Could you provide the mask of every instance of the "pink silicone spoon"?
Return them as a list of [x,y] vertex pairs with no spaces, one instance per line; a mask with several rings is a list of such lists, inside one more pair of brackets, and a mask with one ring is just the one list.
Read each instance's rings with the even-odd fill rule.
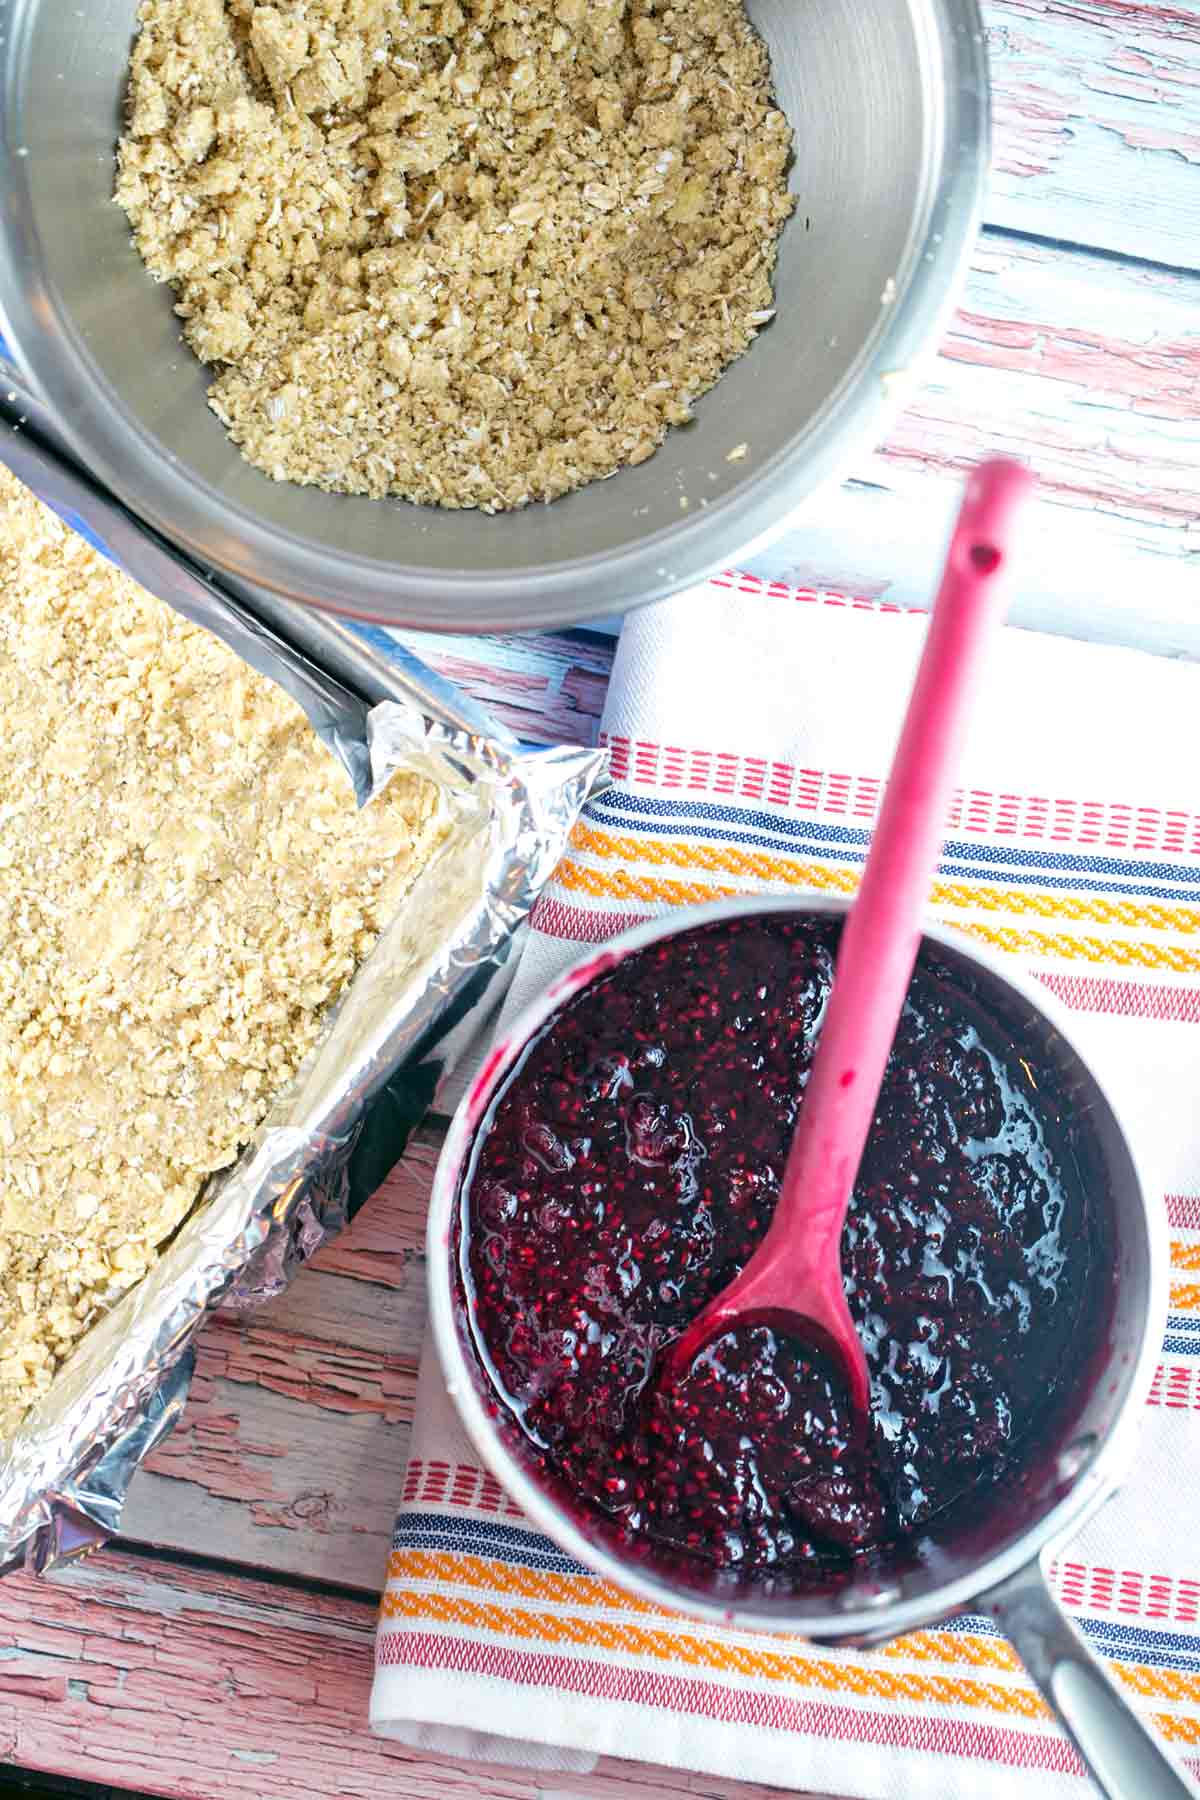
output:
[[1005,459],[981,464],[968,482],[862,881],[842,934],[831,992],[772,1221],[762,1242],[738,1277],[705,1307],[668,1353],[668,1376],[681,1376],[707,1341],[737,1325],[764,1321],[833,1350],[844,1361],[854,1407],[865,1415],[870,1397],[865,1356],[846,1302],[840,1256],[843,1223],[920,943],[922,912],[935,874],[966,727],[992,632],[1001,620],[1000,589],[1013,516],[1033,482],[1025,468]]

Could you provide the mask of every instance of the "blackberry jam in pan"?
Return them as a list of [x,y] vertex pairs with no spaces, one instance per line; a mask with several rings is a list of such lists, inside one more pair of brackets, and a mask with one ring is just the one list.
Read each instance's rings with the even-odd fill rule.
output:
[[1105,1335],[1113,1278],[1104,1211],[1092,1193],[1078,1121],[1066,1115],[1040,1052],[987,1012],[943,957],[924,952],[912,983],[843,1235],[845,1285],[873,1378],[870,1421],[855,1420],[835,1362],[763,1321],[710,1342],[680,1381],[663,1376],[663,1351],[746,1263],[769,1223],[832,976],[838,921],[780,913],[747,915],[664,938],[597,974],[541,1029],[494,1096],[473,1146],[460,1194],[457,1269],[462,1316],[504,1432],[559,1501],[636,1557],[648,1549],[743,1584],[837,1589],[857,1562],[879,1569],[918,1558],[932,1522],[1001,1505],[1060,1428],[1063,1411]]

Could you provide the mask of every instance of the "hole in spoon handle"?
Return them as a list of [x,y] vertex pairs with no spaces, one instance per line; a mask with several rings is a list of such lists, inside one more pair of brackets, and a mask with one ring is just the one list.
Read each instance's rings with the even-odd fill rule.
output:
[[977,542],[969,549],[969,560],[974,568],[983,575],[993,574],[999,567],[1003,559],[1001,551],[992,544]]
[[1011,459],[996,458],[980,463],[970,478],[955,529],[947,570],[949,576],[955,568],[973,580],[996,575],[1007,562],[1011,546],[1012,525],[1020,505],[1034,487],[1034,479],[1028,467]]

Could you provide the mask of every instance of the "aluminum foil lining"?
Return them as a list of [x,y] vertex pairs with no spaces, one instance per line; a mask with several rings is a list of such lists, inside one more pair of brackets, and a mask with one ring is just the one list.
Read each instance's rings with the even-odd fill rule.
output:
[[157,536],[71,463],[33,396],[0,378],[0,459],[74,527],[157,594],[209,629],[294,697],[345,768],[363,805],[400,769],[422,773],[437,785],[446,833],[433,858],[418,874],[401,911],[336,1004],[323,1039],[234,1165],[211,1179],[196,1207],[151,1270],[84,1338],[10,1444],[0,1474],[0,1570],[45,1567],[79,1554],[117,1529],[132,1473],[177,1420],[187,1397],[193,1337],[207,1313],[224,1299],[247,1305],[279,1292],[301,1262],[339,1229],[346,1219],[354,1154],[380,1091],[415,1070],[415,1090],[427,1098],[500,996],[510,974],[515,936],[559,858],[579,808],[606,781],[604,752],[574,748],[529,750],[409,654],[398,666],[374,658],[372,699],[321,664],[323,644],[333,669],[353,666],[339,650],[347,628],[305,614],[298,644],[289,642],[275,602],[270,626]]

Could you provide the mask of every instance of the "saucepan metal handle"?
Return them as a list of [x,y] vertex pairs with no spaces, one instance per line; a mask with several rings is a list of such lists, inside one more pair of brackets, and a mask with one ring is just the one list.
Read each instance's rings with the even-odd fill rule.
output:
[[1147,1729],[1060,1608],[1036,1560],[980,1598],[977,1604],[994,1619],[1012,1642],[1035,1685],[1061,1721],[1101,1792],[1113,1800],[1200,1800],[1200,1791],[1151,1730]]

